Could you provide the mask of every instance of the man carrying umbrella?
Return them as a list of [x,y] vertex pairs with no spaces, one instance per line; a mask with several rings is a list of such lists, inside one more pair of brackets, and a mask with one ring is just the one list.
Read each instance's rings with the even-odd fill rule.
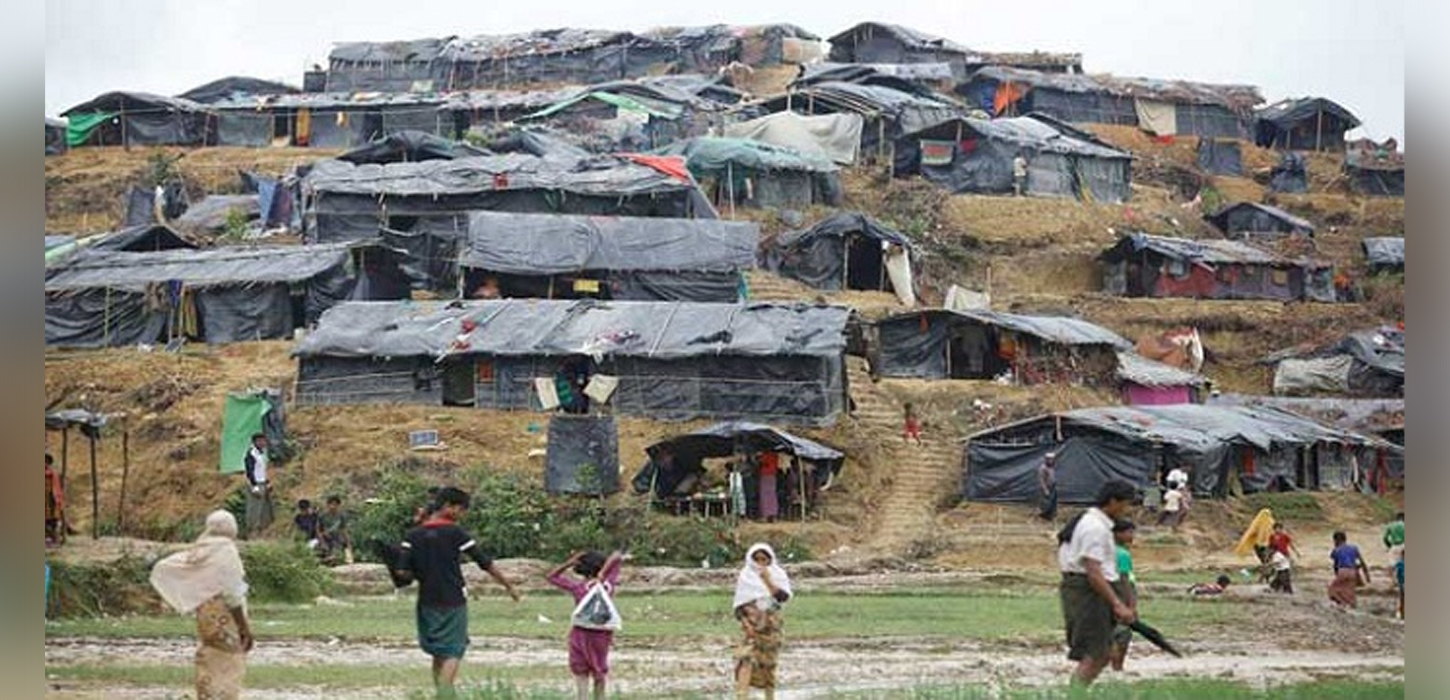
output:
[[1072,520],[1058,534],[1058,561],[1061,572],[1060,595],[1070,659],[1078,663],[1072,677],[1072,684],[1082,686],[1090,685],[1109,662],[1116,621],[1128,624],[1136,621],[1136,612],[1129,602],[1122,599],[1115,589],[1119,576],[1113,530],[1115,521],[1126,515],[1136,496],[1134,487],[1125,481],[1113,480],[1103,484],[1094,505]]

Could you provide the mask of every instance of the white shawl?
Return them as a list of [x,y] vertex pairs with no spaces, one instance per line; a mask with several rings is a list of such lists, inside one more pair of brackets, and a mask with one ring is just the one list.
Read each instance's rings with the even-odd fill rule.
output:
[[221,594],[229,607],[242,607],[248,589],[241,559],[234,540],[237,533],[237,524],[234,516],[227,512],[218,510],[207,517],[205,530],[193,545],[156,563],[150,575],[150,582],[165,601],[182,614],[189,614],[206,601]]
[[744,566],[738,576],[732,608],[737,609],[742,605],[755,602],[763,598],[770,599],[771,595],[759,572],[759,567],[754,562],[752,558],[757,551],[765,551],[770,557],[771,562],[767,567],[771,581],[777,589],[792,595],[789,577],[780,565],[772,548],[766,543],[758,543],[751,546],[747,552]]

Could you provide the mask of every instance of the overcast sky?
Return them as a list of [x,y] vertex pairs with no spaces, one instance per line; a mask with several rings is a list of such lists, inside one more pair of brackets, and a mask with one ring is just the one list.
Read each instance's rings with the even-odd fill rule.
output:
[[328,3],[262,0],[53,0],[46,3],[46,114],[53,115],[110,89],[124,89],[173,94],[225,75],[247,75],[300,85],[302,73],[310,63],[325,64],[331,42],[499,33],[566,26],[636,30],[663,25],[794,23],[825,38],[860,21],[898,22],[982,50],[1040,50],[1082,52],[1086,71],[1259,85],[1269,100],[1310,95],[1326,96],[1344,105],[1363,119],[1363,135],[1404,139],[1404,0],[1377,3],[1360,0],[1217,0],[1207,3],[1107,0],[1044,2],[877,0],[735,0],[729,3],[648,3],[624,0],[560,0],[504,3],[473,0],[350,0]]

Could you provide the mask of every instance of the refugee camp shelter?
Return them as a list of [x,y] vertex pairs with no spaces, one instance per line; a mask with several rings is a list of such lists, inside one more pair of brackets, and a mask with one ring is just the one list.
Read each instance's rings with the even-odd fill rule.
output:
[[1335,300],[1332,265],[1306,258],[1289,258],[1240,241],[1211,239],[1195,240],[1133,233],[1121,237],[1116,244],[1097,256],[1104,266],[1103,289],[1110,294],[1132,297],[1223,299],[1308,300],[1330,302]]
[[964,107],[942,96],[927,96],[880,85],[867,85],[835,81],[820,83],[789,91],[740,108],[739,112],[748,119],[783,111],[793,111],[806,115],[835,114],[857,114],[863,119],[860,154],[869,158],[886,157],[886,150],[892,141],[900,136],[966,113]]
[[811,424],[829,423],[846,408],[845,329],[850,309],[830,306],[518,299],[446,303],[347,303],[331,308],[298,346],[299,369],[297,399],[300,404],[403,403],[465,405],[504,410],[549,410],[564,401],[555,388],[561,375],[577,380],[591,398],[576,410],[665,419],[742,419]]
[[991,65],[976,72],[956,89],[969,105],[997,117],[1042,113],[1069,123],[1093,123],[1135,126],[1161,137],[1181,135],[1208,138],[1249,138],[1253,107],[1265,101],[1255,86],[1205,84],[1185,81],[1103,75],[1060,74]]
[[336,159],[357,165],[428,161],[433,160],[454,160],[460,158],[492,155],[487,151],[463,142],[451,140],[426,132],[408,130],[383,136],[367,144],[356,147],[337,156]]
[[460,139],[472,129],[488,125],[509,123],[574,96],[580,91],[579,87],[530,90],[490,90],[476,89],[451,93],[439,108],[444,126],[440,134]]
[[293,94],[301,92],[298,88],[279,82],[243,76],[228,76],[201,85],[175,96],[201,104],[212,104],[217,102],[234,100],[251,96],[260,96]]
[[296,93],[292,94],[257,95],[241,94],[220,99],[209,106],[216,111],[216,141],[217,145],[261,147],[275,144],[334,149],[362,146],[387,135],[407,131],[418,131],[433,134],[451,132],[452,115],[439,112],[445,98],[435,94],[393,93]]
[[755,67],[806,64],[820,60],[825,52],[819,36],[794,25],[776,22],[775,24],[732,26],[723,24],[698,27],[660,27],[641,32],[641,37],[673,49],[669,65],[672,73],[712,72],[736,62]]
[[837,291],[845,289],[894,292],[909,306],[914,305],[915,291],[910,259],[915,247],[905,235],[860,212],[838,212],[806,229],[783,233],[763,246],[763,266],[781,276],[798,280],[818,289]]
[[1131,196],[1131,155],[1077,129],[1043,116],[985,120],[956,117],[904,134],[894,140],[894,174],[898,177],[917,175],[957,193],[1008,194],[1014,193],[1013,160],[1020,155],[1026,161],[1028,170],[1024,194],[1035,196],[1072,197],[1087,201],[1121,203]]
[[1340,151],[1345,148],[1345,133],[1361,125],[1360,120],[1346,108],[1326,98],[1285,99],[1255,111],[1255,142],[1259,147],[1287,150]]
[[318,242],[360,239],[378,235],[379,230],[410,231],[423,219],[447,220],[476,211],[503,211],[519,213],[560,213],[623,216],[661,216],[677,218],[716,218],[679,159],[641,156],[633,159],[618,156],[546,157],[516,154],[396,163],[358,165],[340,160],[325,160],[315,163],[302,182],[305,237]]
[[200,146],[209,143],[209,128],[212,116],[207,106],[189,100],[139,92],[118,91],[105,93],[87,102],[72,107],[60,115],[67,118],[67,142],[69,146],[144,146],[155,145]]
[[643,151],[663,146],[677,140],[706,133],[709,124],[696,113],[708,111],[714,106],[669,88],[648,87],[643,84],[622,82],[586,88],[542,109],[523,116],[520,121],[535,123],[542,122],[573,132],[594,135],[618,151]]
[[1269,186],[1270,191],[1278,193],[1308,193],[1308,174],[1307,165],[1303,154],[1286,150],[1281,156],[1278,163],[1271,168]]
[[1128,405],[1164,405],[1202,403],[1202,392],[1209,382],[1203,375],[1146,358],[1134,352],[1118,352],[1117,376],[1124,403]]
[[885,87],[912,94],[929,97],[939,93],[949,93],[955,82],[951,65],[947,63],[819,63],[803,66],[801,75],[790,83],[789,88],[798,89],[829,82],[838,82]]
[[1390,398],[1403,396],[1405,375],[1405,335],[1402,327],[1385,326],[1351,333],[1340,339],[1318,347],[1287,349],[1270,355],[1265,361],[1274,365],[1273,393],[1277,395],[1335,395],[1340,396]]
[[860,115],[848,113],[807,116],[788,110],[758,118],[726,125],[723,130],[724,137],[755,141],[800,152],[822,160],[829,160],[839,165],[853,165],[859,153],[863,121]]
[[660,154],[683,157],[690,173],[716,208],[736,205],[763,208],[776,207],[801,208],[815,204],[833,206],[839,204],[842,193],[838,166],[830,160],[817,155],[753,140],[711,137],[698,137],[674,143],[656,151]]
[[344,299],[405,299],[408,290],[392,253],[373,244],[163,250],[158,252],[88,251],[46,272],[46,345],[73,347],[99,347],[157,343],[181,337],[214,344],[290,337],[295,329],[315,321],[323,310]]
[[970,435],[964,451],[964,495],[968,500],[995,502],[1035,502],[1040,494],[1036,471],[1047,451],[1055,452],[1059,500],[1068,504],[1090,504],[1105,481],[1120,478],[1142,489],[1176,466],[1188,470],[1194,494],[1216,497],[1268,491],[1351,489],[1356,475],[1355,462],[1368,466],[1386,459],[1400,448],[1378,437],[1335,428],[1277,408],[1183,404],[1167,406],[1117,406],[1080,409],[1045,415]]
[[[784,456],[777,480],[778,502],[791,508],[785,515],[804,518],[816,500],[820,491],[843,467],[845,455],[836,449],[768,425],[743,421],[731,421],[715,424],[699,430],[665,439],[646,448],[649,459],[631,482],[636,494],[652,494],[655,501],[674,511],[690,510],[688,501],[700,490],[702,477],[708,472],[705,459],[728,460],[741,472],[746,509],[736,517],[759,517],[759,455],[771,453]],[[728,501],[728,492],[715,498]]]
[[996,53],[975,51],[953,41],[900,25],[875,22],[862,22],[830,38],[831,48],[828,59],[837,63],[887,64],[945,63],[950,66],[953,80],[965,80],[975,71],[987,65],[1003,65],[1030,68],[1057,73],[1081,73],[1081,54],[1032,52]]
[[1348,177],[1350,189],[1355,193],[1368,196],[1387,196],[1404,197],[1405,169],[1403,155],[1393,152],[1386,155],[1373,151],[1367,152],[1351,147],[1345,153],[1344,173]]
[[1130,349],[1132,344],[1109,330],[1083,320],[1064,317],[1035,316],[978,310],[925,309],[891,316],[875,322],[875,341],[868,343],[873,373],[877,376],[936,379],[991,379],[1009,374],[1016,384],[1065,383],[1101,385],[1114,385],[1118,351]]
[[67,121],[45,117],[45,149],[44,153],[46,156],[63,154],[68,150],[67,139]]
[[498,296],[558,299],[592,298],[605,300],[678,301],[730,303],[740,301],[743,270],[753,268],[760,227],[756,223],[710,220],[477,212],[469,215],[466,239],[457,257],[465,296],[479,298],[475,292],[492,280]]
[[454,37],[445,37],[381,42],[336,42],[329,53],[323,92],[371,91],[397,93],[411,92],[420,89],[424,91],[443,90],[455,87],[445,82],[448,68],[443,54]]
[[1224,207],[1214,214],[1204,216],[1204,219],[1228,236],[1247,238],[1274,238],[1290,235],[1314,236],[1315,226],[1307,220],[1273,206],[1252,202],[1241,201]]
[[1405,239],[1401,237],[1370,237],[1362,240],[1361,246],[1365,255],[1367,270],[1372,275],[1391,273],[1405,274]]
[[92,251],[153,252],[168,250],[193,249],[198,246],[190,239],[167,226],[156,224],[134,225],[113,231],[80,238],[73,236],[46,236],[45,264],[47,269],[63,264],[77,254]]
[[1208,174],[1216,175],[1243,176],[1242,154],[1239,140],[1233,139],[1209,138],[1200,138],[1197,147],[1197,164],[1200,170]]

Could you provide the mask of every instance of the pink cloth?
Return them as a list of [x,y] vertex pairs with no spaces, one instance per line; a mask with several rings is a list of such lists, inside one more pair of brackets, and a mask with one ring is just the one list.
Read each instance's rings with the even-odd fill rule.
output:
[[1127,401],[1128,405],[1167,405],[1191,403],[1191,392],[1189,386],[1149,387],[1128,382],[1126,386]]
[[762,471],[759,478],[759,503],[760,513],[763,518],[773,518],[778,516],[779,512],[777,485],[777,474],[774,470],[768,473]]
[[[569,666],[572,675],[602,678],[609,674],[609,652],[612,645],[613,632],[606,630],[592,630],[572,627],[568,638]],[[570,593],[576,606],[588,592],[588,581],[575,579],[564,573],[547,578],[550,583]],[[611,597],[616,593],[618,576],[621,562],[617,559],[609,563],[601,573],[601,579]]]

